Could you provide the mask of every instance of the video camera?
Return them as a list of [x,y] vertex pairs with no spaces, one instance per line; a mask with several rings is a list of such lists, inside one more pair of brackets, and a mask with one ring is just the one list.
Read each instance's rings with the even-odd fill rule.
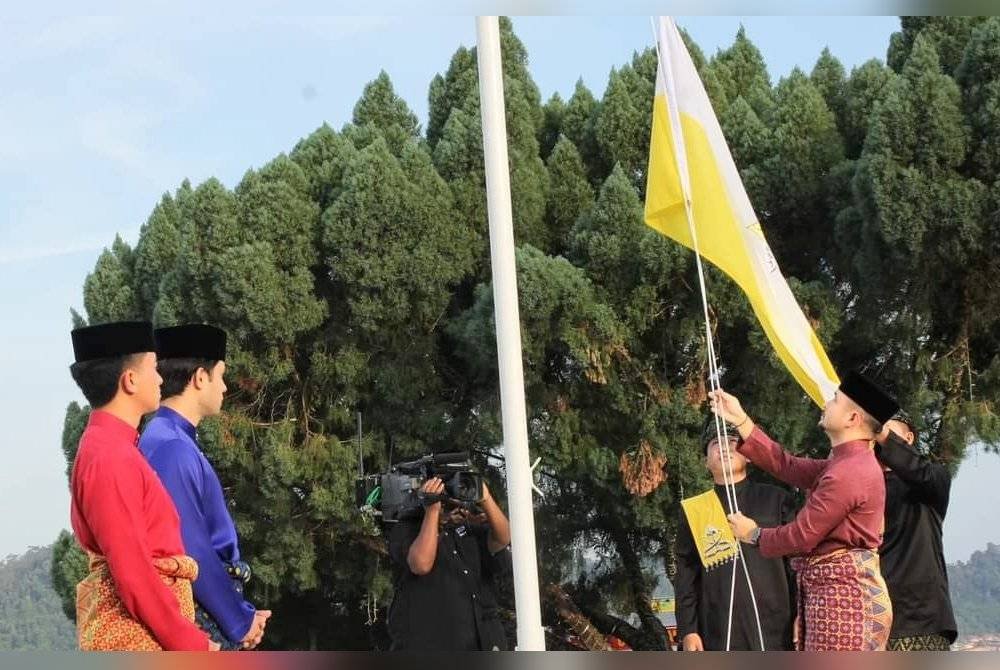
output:
[[[471,510],[483,497],[483,477],[475,470],[467,451],[428,455],[416,460],[398,463],[390,467],[387,473],[361,477],[356,482],[356,501],[359,509],[363,512],[382,516],[383,522],[395,522],[403,519],[416,518],[422,516],[424,505],[446,500]],[[442,495],[427,495],[420,490],[426,481],[435,477],[443,481],[445,489]]]

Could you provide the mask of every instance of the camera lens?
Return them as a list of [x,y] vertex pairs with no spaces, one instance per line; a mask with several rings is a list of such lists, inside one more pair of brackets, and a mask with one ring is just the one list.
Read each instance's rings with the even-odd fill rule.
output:
[[447,486],[448,492],[451,497],[461,501],[472,502],[478,501],[480,488],[478,477],[471,473],[456,473],[449,481]]

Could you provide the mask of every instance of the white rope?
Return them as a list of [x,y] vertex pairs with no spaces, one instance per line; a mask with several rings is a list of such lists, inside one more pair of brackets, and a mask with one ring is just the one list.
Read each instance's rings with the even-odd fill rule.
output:
[[[721,391],[714,341],[710,330],[706,287],[697,236],[694,227],[690,200],[685,195],[685,210],[694,248],[706,326],[706,340],[708,352],[710,387],[712,391]],[[742,565],[750,596],[756,623],[761,652],[766,650],[757,602],[743,551],[742,542],[736,539],[737,554],[734,558],[727,623],[726,651],[730,651],[735,597],[737,563]],[[716,437],[721,456],[724,484],[731,514],[740,512],[736,493],[732,462],[733,457],[729,449],[728,425],[718,415],[713,413],[716,429]]]
[[[695,257],[705,324],[705,333],[709,372],[709,384],[711,392],[722,391],[714,340],[711,329],[705,277],[689,194],[689,190],[686,186],[683,190],[686,217]],[[718,443],[723,467],[724,488],[730,514],[740,513],[732,468],[732,455],[729,451],[729,437],[726,422],[713,412]],[[737,555],[734,559],[727,623],[726,651],[730,651],[735,597],[735,590],[737,567],[736,563],[742,564],[749,591],[756,623],[761,652],[765,649],[759,610],[748,568],[743,553],[742,543],[737,539]],[[659,35],[656,24],[655,17],[651,17],[655,45],[658,58],[657,76],[661,77],[663,73],[661,53],[659,47]],[[672,78],[663,77],[662,82],[667,92],[668,105],[676,99]],[[683,144],[683,137],[678,137],[674,140],[679,144]],[[679,175],[682,166],[677,165]]]

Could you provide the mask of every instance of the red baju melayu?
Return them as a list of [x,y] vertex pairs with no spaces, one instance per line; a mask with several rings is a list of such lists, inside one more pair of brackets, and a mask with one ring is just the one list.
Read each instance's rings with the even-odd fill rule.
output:
[[765,557],[796,556],[791,565],[797,572],[799,610],[804,630],[804,646],[807,651],[885,649],[892,618],[888,593],[880,572],[878,551],[884,528],[885,490],[883,473],[868,440],[857,440],[835,445],[827,459],[812,459],[793,456],[785,451],[759,428],[755,428],[737,449],[757,466],[785,482],[808,492],[805,505],[792,522],[775,528],[762,528],[759,540],[760,554]]
[[71,478],[71,523],[77,539],[90,556],[90,574],[78,585],[77,606],[79,648],[97,650],[208,650],[208,636],[193,623],[194,613],[191,582],[197,575],[197,564],[184,554],[178,514],[166,490],[137,447],[137,429],[109,413],[94,410],[81,439]]

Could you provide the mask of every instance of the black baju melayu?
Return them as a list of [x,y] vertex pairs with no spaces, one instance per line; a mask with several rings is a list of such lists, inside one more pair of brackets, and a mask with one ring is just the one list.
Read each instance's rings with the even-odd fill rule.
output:
[[[676,546],[677,569],[674,581],[678,640],[690,633],[699,633],[705,650],[725,650],[734,560],[706,570],[702,562],[686,515],[682,510]],[[795,577],[783,558],[762,558],[757,546],[743,544],[742,548],[759,610],[766,650],[791,650],[795,605]],[[788,523],[795,518],[792,496],[786,490],[745,479],[735,485],[737,500],[741,513],[755,520],[761,527],[775,527]],[[736,564],[736,587],[730,650],[760,650],[758,631],[743,566]],[[726,494],[723,486],[715,485],[715,492],[726,509]]]

